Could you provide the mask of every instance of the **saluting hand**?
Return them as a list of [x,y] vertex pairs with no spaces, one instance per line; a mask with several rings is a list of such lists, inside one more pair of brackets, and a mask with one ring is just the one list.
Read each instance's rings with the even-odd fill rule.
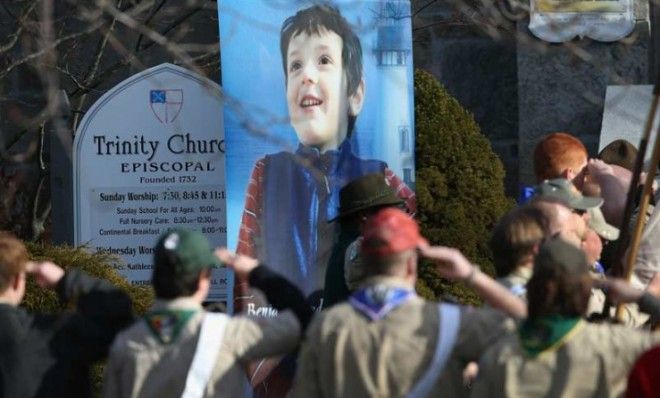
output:
[[466,280],[474,271],[474,267],[464,255],[458,250],[453,248],[438,246],[423,246],[418,249],[421,255],[434,261],[437,266],[436,268],[442,277],[452,280]]
[[236,254],[223,247],[216,249],[214,253],[220,260],[234,271],[238,278],[247,278],[251,271],[255,269],[259,264],[258,260],[244,255]]
[[65,273],[63,269],[54,263],[49,261],[44,261],[42,262],[28,262],[26,269],[26,273],[34,275],[36,281],[39,286],[45,288],[54,288],[64,275]]

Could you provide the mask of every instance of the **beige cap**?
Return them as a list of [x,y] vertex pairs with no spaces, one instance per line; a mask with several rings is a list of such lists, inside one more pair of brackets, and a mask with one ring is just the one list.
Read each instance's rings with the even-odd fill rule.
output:
[[591,208],[587,210],[590,217],[588,222],[588,226],[601,237],[609,241],[613,241],[618,239],[620,234],[619,229],[607,223],[602,212],[599,208]]

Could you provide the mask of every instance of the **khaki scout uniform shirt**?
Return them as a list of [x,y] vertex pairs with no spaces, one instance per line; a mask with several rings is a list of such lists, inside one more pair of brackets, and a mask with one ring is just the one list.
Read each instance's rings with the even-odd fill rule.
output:
[[[198,303],[188,298],[182,298],[169,301],[157,301],[153,309],[199,310],[188,321],[182,329],[177,339],[170,344],[162,345],[149,329],[145,321],[141,320],[117,336],[112,347],[105,373],[102,397],[162,398],[171,397],[181,397],[185,386],[186,378],[196,347],[204,312]],[[300,337],[300,324],[291,311],[283,311],[277,317],[256,320],[242,316],[231,317],[226,326],[219,354],[204,396],[209,397],[241,397],[244,389],[245,375],[242,365],[248,360],[287,353],[295,349]]]
[[[425,301],[415,295],[381,319],[372,322],[348,303],[339,304],[320,314],[312,321],[300,354],[296,376],[291,396],[303,398],[319,397],[404,397],[428,370],[436,347],[439,323],[438,303]],[[512,323],[502,314],[491,310],[460,307],[460,325],[455,345],[442,373],[438,377],[433,392],[433,396],[451,397],[464,395],[466,391],[462,383],[462,372],[466,364],[477,359],[482,352],[507,330],[512,330]],[[379,277],[367,280],[366,284],[384,284],[397,287],[407,287],[399,279]]]
[[[649,319],[648,315],[641,312],[636,303],[630,303],[622,305],[622,324],[631,327],[641,327]],[[591,291],[586,314],[588,319],[592,315],[602,313],[606,302],[606,295],[602,290],[593,288]],[[604,275],[592,271],[590,274],[593,279],[605,279]],[[616,306],[610,306],[610,313],[611,317],[614,317],[616,312]]]
[[565,336],[564,343],[557,348],[547,350],[535,357],[529,357],[522,348],[517,334],[510,335],[501,340],[484,355],[479,364],[479,373],[470,397],[618,397],[624,392],[628,374],[637,357],[642,353],[660,342],[660,334],[637,331],[621,325],[595,324],[580,321],[576,327]]

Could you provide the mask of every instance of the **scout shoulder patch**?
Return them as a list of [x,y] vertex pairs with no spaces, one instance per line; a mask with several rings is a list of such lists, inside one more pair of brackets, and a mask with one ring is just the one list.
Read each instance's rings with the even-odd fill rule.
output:
[[170,344],[178,338],[180,332],[187,322],[197,311],[195,310],[159,310],[155,311],[151,311],[144,315],[144,319],[149,329],[161,344]]

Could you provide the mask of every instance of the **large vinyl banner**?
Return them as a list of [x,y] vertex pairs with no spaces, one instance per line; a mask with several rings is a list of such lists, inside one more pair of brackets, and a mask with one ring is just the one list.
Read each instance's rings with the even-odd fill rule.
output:
[[[272,268],[285,275],[301,289],[315,308],[322,304],[325,273],[338,237],[339,191],[347,183],[366,174],[381,173],[388,184],[398,192],[410,192],[414,187],[414,150],[412,41],[409,1],[350,0],[331,2],[291,0],[220,0],[219,5],[222,78],[225,109],[224,119],[226,144],[227,234],[229,247],[258,258]],[[255,304],[244,305],[243,309],[254,315],[270,315],[274,310]]]

